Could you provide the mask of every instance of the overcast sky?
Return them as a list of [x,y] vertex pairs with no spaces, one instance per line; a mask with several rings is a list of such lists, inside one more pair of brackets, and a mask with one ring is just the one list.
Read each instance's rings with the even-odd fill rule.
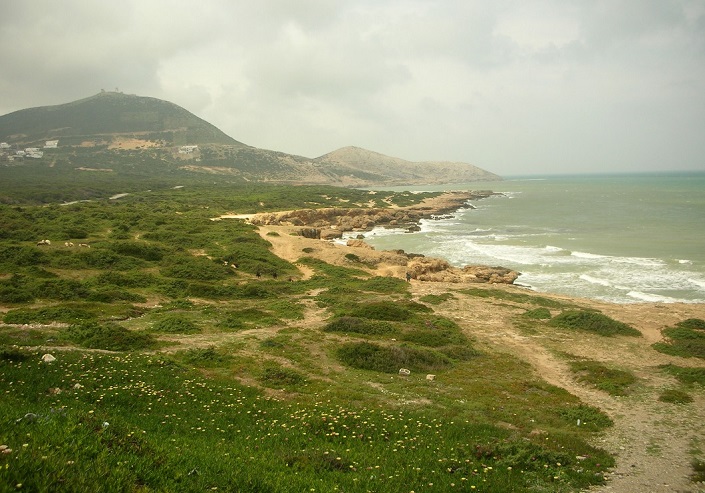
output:
[[223,0],[176,1],[156,0],[97,1],[93,0],[3,0],[0,17],[0,115],[28,107],[67,103],[108,89],[168,100],[212,123],[237,140],[255,146],[313,158],[349,144],[413,161],[436,160],[468,162],[501,175],[664,170],[705,170],[705,1],[701,0]]

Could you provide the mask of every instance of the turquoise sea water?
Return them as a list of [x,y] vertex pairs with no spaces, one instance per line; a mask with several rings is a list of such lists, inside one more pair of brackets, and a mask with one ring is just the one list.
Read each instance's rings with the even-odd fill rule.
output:
[[517,282],[540,292],[550,292],[622,303],[639,302],[705,302],[705,173],[667,174],[518,178],[497,182],[422,188],[416,190],[492,190],[503,195],[472,202],[475,208],[458,212],[450,219],[422,221],[420,232],[413,233],[377,228],[364,236],[376,249],[398,249],[443,258],[457,266],[472,264],[500,265],[522,272]]

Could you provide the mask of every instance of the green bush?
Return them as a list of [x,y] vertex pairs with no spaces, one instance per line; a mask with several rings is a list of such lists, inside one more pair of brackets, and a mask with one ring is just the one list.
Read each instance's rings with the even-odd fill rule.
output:
[[705,386],[705,368],[699,367],[681,367],[671,364],[667,364],[659,367],[676,378],[679,382],[688,385],[697,384]]
[[38,248],[33,246],[1,245],[0,248],[0,265],[20,267],[38,265],[46,263],[48,258],[46,254]]
[[412,318],[414,314],[406,305],[391,301],[378,301],[360,305],[350,311],[348,315],[355,317],[377,320],[396,321],[406,321]]
[[160,246],[145,242],[131,241],[115,241],[110,244],[109,248],[113,251],[121,255],[139,258],[148,261],[160,261],[163,257],[165,253],[164,249]]
[[0,303],[13,304],[27,303],[34,300],[34,294],[26,289],[0,284]]
[[268,387],[275,388],[296,387],[307,383],[306,377],[293,369],[276,366],[270,364],[265,366],[258,380]]
[[366,342],[348,343],[341,346],[337,352],[337,356],[344,364],[360,369],[376,371],[386,373],[397,373],[400,368],[405,368],[417,371],[426,371],[442,369],[451,365],[450,359],[441,353],[426,349],[419,349],[406,346],[383,346]]
[[96,318],[94,314],[87,309],[76,307],[58,305],[60,306],[47,307],[36,309],[22,308],[8,311],[3,318],[3,322],[11,324],[23,324],[61,322],[66,323],[74,323],[78,321],[89,320]]
[[675,327],[665,329],[661,332],[666,338],[665,342],[656,343],[651,346],[658,351],[666,354],[683,357],[693,357],[705,359],[705,330],[700,328],[703,321],[698,319],[690,319],[681,322]]
[[191,334],[200,332],[200,328],[192,321],[180,315],[169,315],[154,323],[151,330],[158,332],[174,334]]
[[618,369],[610,368],[598,362],[585,360],[575,361],[570,363],[571,369],[577,376],[578,380],[593,385],[597,388],[615,396],[622,396],[627,395],[631,387],[637,380],[635,376],[630,372]]
[[92,284],[99,285],[109,285],[127,288],[143,288],[155,285],[157,281],[156,277],[151,274],[144,273],[137,271],[133,271],[124,273],[109,271],[100,274],[91,280]]
[[393,325],[387,322],[379,321],[373,321],[356,317],[344,316],[335,319],[327,323],[322,330],[325,332],[332,332],[351,333],[369,335],[381,335],[393,333],[397,331]]
[[228,362],[231,358],[228,356],[221,353],[214,346],[210,346],[206,348],[193,348],[177,354],[182,356],[184,362],[197,367],[212,367],[221,365]]
[[225,279],[231,272],[224,265],[220,264],[201,256],[180,255],[169,257],[160,271],[163,276],[183,279],[203,281],[209,281]]
[[33,356],[33,354],[25,350],[17,348],[7,347],[2,347],[0,350],[0,361],[5,361],[20,362],[28,360]]
[[669,389],[662,391],[659,397],[659,401],[675,404],[683,404],[692,403],[693,399],[691,395],[686,392],[676,389]]
[[613,420],[598,408],[582,404],[568,408],[559,409],[559,415],[568,422],[577,424],[580,419],[580,426],[593,431],[599,431],[614,425]]
[[438,347],[450,345],[462,345],[468,342],[467,337],[459,331],[448,329],[414,329],[404,334],[401,339],[407,342],[429,347]]
[[424,303],[430,303],[428,304],[438,305],[444,302],[455,298],[452,293],[445,293],[438,295],[432,294],[426,295],[420,298],[420,301]]
[[636,336],[641,336],[640,332],[627,324],[617,321],[599,312],[576,310],[568,310],[554,317],[549,321],[549,325],[567,329],[582,330],[596,333],[603,336],[613,336],[617,335]]
[[353,253],[348,253],[344,255],[346,259],[352,262],[361,262],[361,260],[359,256]]
[[84,347],[88,348],[115,351],[127,351],[148,349],[155,346],[155,341],[153,337],[148,334],[131,331],[121,326],[114,324],[100,324],[90,321],[70,326],[66,331],[64,336],[69,340]]
[[538,308],[526,311],[522,316],[532,319],[550,319],[552,315],[551,314],[550,310],[544,307],[540,307]]

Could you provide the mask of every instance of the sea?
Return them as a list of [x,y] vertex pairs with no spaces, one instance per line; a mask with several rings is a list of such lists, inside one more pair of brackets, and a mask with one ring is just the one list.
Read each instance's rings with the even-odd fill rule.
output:
[[497,182],[458,184],[450,186],[404,187],[391,190],[433,191],[448,190],[491,190],[497,193],[491,197],[470,202],[471,208],[461,210],[446,218],[422,220],[418,232],[378,227],[364,234],[366,241],[378,250],[398,249],[445,259],[455,267],[478,264],[511,268],[521,273],[516,283],[536,291],[620,303],[661,302],[705,303],[705,172],[652,174],[516,177]]

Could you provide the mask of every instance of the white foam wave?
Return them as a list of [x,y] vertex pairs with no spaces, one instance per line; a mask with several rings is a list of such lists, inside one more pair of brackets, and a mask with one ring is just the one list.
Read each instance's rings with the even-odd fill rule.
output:
[[705,289],[705,281],[691,278],[689,278],[688,281],[693,284],[694,284],[700,288]]
[[692,265],[692,261],[691,260],[683,259],[678,259],[678,263],[681,264],[685,264]]
[[585,259],[606,259],[611,258],[611,257],[603,255],[594,254],[585,252],[576,251],[572,251],[571,254],[572,256]]
[[629,291],[626,295],[638,300],[649,302],[654,302],[673,303],[677,302],[682,301],[674,298],[650,293],[646,293],[638,291]]
[[590,283],[599,285],[604,286],[611,286],[611,284],[609,280],[594,277],[586,274],[583,274],[578,277]]
[[553,252],[559,252],[564,251],[564,249],[559,247],[548,245],[545,248],[546,251]]

